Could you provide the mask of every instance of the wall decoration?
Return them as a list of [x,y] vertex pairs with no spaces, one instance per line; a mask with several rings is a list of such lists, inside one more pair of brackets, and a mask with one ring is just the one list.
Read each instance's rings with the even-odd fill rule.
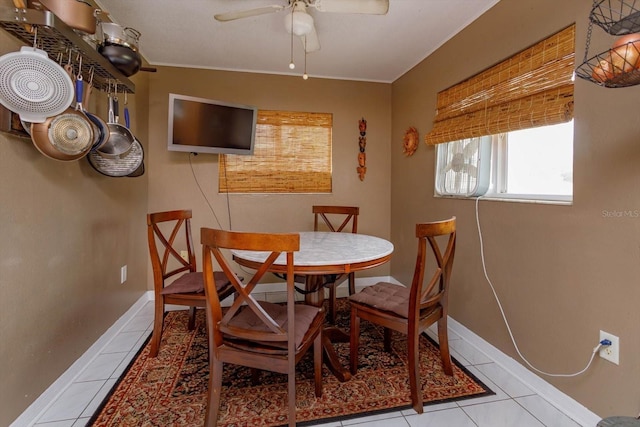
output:
[[359,122],[359,134],[360,132],[359,141],[358,166],[357,169],[358,175],[360,180],[363,181],[367,170],[366,165],[366,155],[365,151],[366,145],[366,132],[367,122],[363,117]]
[[403,140],[403,153],[407,156],[412,156],[418,147],[419,136],[418,132],[415,127],[411,127],[406,130]]

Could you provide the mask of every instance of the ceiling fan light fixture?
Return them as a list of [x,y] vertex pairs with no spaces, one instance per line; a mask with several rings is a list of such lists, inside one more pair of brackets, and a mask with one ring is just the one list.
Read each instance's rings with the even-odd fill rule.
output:
[[285,16],[285,26],[288,33],[292,33],[298,36],[303,36],[309,34],[313,30],[314,26],[314,21],[311,15],[303,11],[293,11],[291,16]]

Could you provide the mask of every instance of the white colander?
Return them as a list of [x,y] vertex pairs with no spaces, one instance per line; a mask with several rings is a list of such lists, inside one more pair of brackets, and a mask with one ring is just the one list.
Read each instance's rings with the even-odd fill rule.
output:
[[50,59],[45,51],[32,47],[24,46],[17,52],[11,52],[0,57],[0,103],[10,110],[18,114],[22,120],[34,123],[43,123],[47,117],[55,116],[65,111],[72,104],[74,97],[74,85],[69,75],[60,65]]

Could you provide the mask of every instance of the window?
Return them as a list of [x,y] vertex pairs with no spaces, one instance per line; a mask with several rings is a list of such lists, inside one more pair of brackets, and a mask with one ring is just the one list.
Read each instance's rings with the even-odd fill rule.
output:
[[572,122],[550,126],[521,130],[508,133],[498,144],[499,156],[503,161],[497,168],[494,194],[502,196],[531,199],[562,200],[571,200],[573,192],[573,120]]
[[495,197],[506,197],[551,200],[572,200],[574,58],[575,54],[575,25],[571,25],[490,68],[438,93],[436,114],[432,130],[425,137],[427,144],[438,145],[436,176],[436,194],[471,197],[486,193]]
[[515,131],[491,136],[455,141],[438,145],[436,161],[436,194],[442,196],[473,197],[484,195],[489,198],[565,201],[571,201],[573,192],[573,121],[567,123]]
[[233,155],[221,155],[219,169],[219,192],[242,193],[330,193],[332,189],[332,113],[315,113],[272,111],[261,111],[258,114],[254,152],[253,156]]

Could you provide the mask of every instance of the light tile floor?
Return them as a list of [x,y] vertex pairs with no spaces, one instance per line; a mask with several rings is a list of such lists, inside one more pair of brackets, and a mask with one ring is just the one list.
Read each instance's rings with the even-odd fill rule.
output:
[[[324,427],[336,427],[365,425],[369,427],[417,427],[422,426],[441,427],[579,427],[579,425],[535,393],[528,387],[503,369],[456,334],[450,333],[450,344],[453,356],[478,378],[494,391],[496,395],[426,406],[425,413],[418,415],[412,409],[323,424]],[[153,316],[153,302],[148,302],[110,343],[42,415],[35,425],[39,427],[84,427],[93,413],[151,332]]]

